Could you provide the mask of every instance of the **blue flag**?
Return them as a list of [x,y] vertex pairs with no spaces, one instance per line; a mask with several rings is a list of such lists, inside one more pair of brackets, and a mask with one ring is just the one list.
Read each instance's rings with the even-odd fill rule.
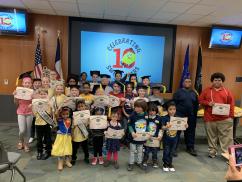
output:
[[190,78],[189,65],[189,45],[188,45],[186,50],[184,62],[183,68],[182,75],[180,82],[180,88],[184,87],[183,86],[183,83],[186,78]]

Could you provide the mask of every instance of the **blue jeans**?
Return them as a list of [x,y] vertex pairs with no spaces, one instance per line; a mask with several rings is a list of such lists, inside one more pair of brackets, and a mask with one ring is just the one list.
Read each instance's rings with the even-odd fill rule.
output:
[[157,161],[157,156],[158,148],[154,147],[145,147],[144,158],[144,162],[146,162],[149,158],[149,154],[152,153],[152,159],[153,161]]
[[177,142],[178,137],[177,136],[175,137],[169,137],[167,136],[163,138],[163,163],[167,165],[171,165],[172,164],[173,152],[175,150]]

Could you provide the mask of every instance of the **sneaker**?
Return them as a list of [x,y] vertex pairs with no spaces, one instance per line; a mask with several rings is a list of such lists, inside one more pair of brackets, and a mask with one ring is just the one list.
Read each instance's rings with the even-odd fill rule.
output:
[[169,168],[168,165],[164,164],[163,165],[163,171],[165,172],[169,172]]
[[28,142],[29,144],[33,142],[34,140],[35,139],[31,137]]
[[101,157],[100,156],[98,160],[100,165],[103,165],[104,164],[104,160],[102,156]]
[[133,164],[128,164],[127,170],[130,171],[132,171],[134,166]]
[[48,159],[51,155],[50,153],[45,152],[42,156],[42,158],[40,159],[44,160]]
[[196,157],[197,156],[197,152],[192,148],[188,148],[186,151],[191,155]]
[[114,161],[114,167],[115,169],[119,169],[119,165],[117,161]]
[[36,160],[41,160],[42,156],[42,153],[38,153],[36,158],[38,159]]
[[153,168],[159,168],[158,162],[157,161],[153,161]]
[[209,152],[209,157],[211,158],[215,158],[217,156],[217,152]]
[[22,150],[24,147],[23,143],[21,142],[20,141],[17,145],[17,149],[20,150]]
[[110,165],[110,161],[108,160],[106,160],[104,164],[104,167],[108,167]]
[[92,162],[91,164],[94,165],[98,164],[97,163],[97,157],[93,157]]
[[175,169],[173,165],[171,165],[173,164],[169,165],[169,171],[174,172],[175,172]]
[[147,167],[148,166],[147,161],[144,161],[143,164],[144,167]]

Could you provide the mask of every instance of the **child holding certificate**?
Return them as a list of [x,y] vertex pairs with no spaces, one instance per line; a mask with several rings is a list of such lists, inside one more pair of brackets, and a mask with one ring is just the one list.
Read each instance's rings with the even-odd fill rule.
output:
[[[107,138],[106,141],[106,147],[108,152],[107,153],[107,159],[104,165],[104,167],[108,167],[110,165],[111,161],[111,158],[113,154],[114,165],[114,168],[117,169],[119,168],[118,159],[118,152],[120,149],[120,139],[116,138]],[[112,110],[111,117],[111,121],[109,123],[108,129],[111,128],[109,129],[117,130],[121,130],[121,125],[118,121],[118,113],[117,109],[113,111]],[[107,132],[109,131],[104,131],[105,135],[109,134]]]
[[57,167],[60,172],[61,170],[62,172],[64,163],[65,161],[65,165],[70,168],[72,167],[72,164],[70,162],[70,157],[72,154],[72,142],[71,133],[72,115],[72,111],[71,109],[67,107],[64,107],[60,109],[59,113],[59,117],[57,121],[58,125],[58,129],[56,139],[54,143],[53,148],[51,152],[52,155],[58,157],[58,167]]
[[[72,136],[72,151],[73,149],[72,158],[72,162],[71,160],[72,165],[75,165],[77,157],[77,152],[80,145],[81,145],[82,148],[84,153],[84,162],[88,164],[89,162],[88,142],[88,138],[83,135],[81,131],[81,130],[77,124],[75,120],[73,121]],[[84,100],[79,100],[76,105],[76,110],[78,111],[82,111],[87,109],[87,107]]]
[[[151,136],[153,141],[157,140],[156,141],[156,143],[154,141],[153,146],[154,145],[153,147],[150,143],[147,143],[151,140],[147,140],[146,144],[145,145],[145,149],[143,162],[143,166],[146,167],[147,167],[147,163],[149,158],[149,154],[152,153],[152,157],[153,165],[154,168],[158,168],[157,153],[159,149],[160,145],[160,141],[162,137],[162,133],[161,129],[162,123],[161,118],[158,114],[158,108],[156,104],[152,102],[150,102],[148,106],[148,113],[147,128],[147,132],[149,132]],[[156,144],[157,142],[158,144],[157,146]]]
[[146,133],[147,119],[148,118],[146,113],[147,107],[147,103],[142,99],[138,99],[134,104],[134,111],[129,118],[128,125],[130,135],[130,147],[129,162],[127,170],[132,172],[135,161],[136,158],[137,160],[137,164],[142,170],[143,168],[142,162],[143,158],[143,145],[145,142],[145,140],[137,140],[138,136],[137,133]]
[[[28,107],[31,105],[32,101],[32,99],[29,100],[25,99],[14,98],[14,100],[14,101],[17,106],[17,112],[19,131],[19,141],[17,146],[18,150],[20,150],[24,149],[25,152],[29,152],[30,150],[28,144],[29,139],[31,134],[31,130],[33,117],[31,107]],[[17,83],[19,79],[22,79],[22,87],[24,88],[31,89],[32,85],[32,80],[30,74],[33,72],[31,71],[32,72],[28,72],[21,74],[17,79]],[[17,95],[17,91],[14,91],[13,93],[14,97]]]

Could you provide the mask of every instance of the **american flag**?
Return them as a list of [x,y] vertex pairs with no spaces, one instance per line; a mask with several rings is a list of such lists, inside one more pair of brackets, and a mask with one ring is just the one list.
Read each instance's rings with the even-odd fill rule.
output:
[[42,72],[42,56],[40,46],[40,41],[38,37],[37,45],[35,53],[35,59],[34,74],[35,78],[41,78]]

